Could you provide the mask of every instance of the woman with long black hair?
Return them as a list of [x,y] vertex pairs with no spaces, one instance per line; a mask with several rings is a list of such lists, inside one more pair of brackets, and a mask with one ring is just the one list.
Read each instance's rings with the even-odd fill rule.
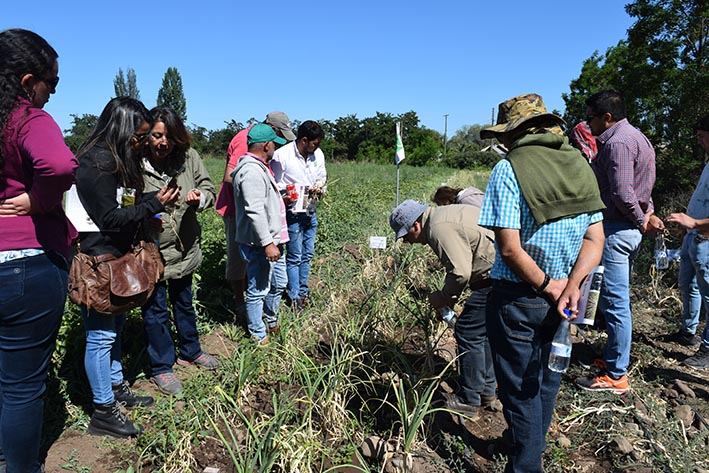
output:
[[[105,107],[88,139],[78,150],[79,166],[76,177],[77,191],[82,204],[99,231],[80,233],[78,250],[92,256],[111,254],[119,258],[129,252],[133,243],[146,237],[144,228],[149,220],[179,198],[179,189],[165,186],[155,193],[144,194],[142,161],[147,137],[151,127],[149,112],[141,102],[128,96],[111,99]],[[151,397],[135,395],[123,378],[121,359],[121,336],[126,314],[108,315],[82,308],[87,337],[85,359],[85,367],[93,395],[94,410],[88,427],[89,433],[124,438],[140,434],[143,429],[127,419],[119,407],[149,406],[154,402]]]
[[0,469],[9,472],[40,472],[39,449],[43,416],[43,395],[48,370],[63,312],[67,289],[67,264],[71,242],[77,233],[64,214],[61,206],[63,194],[72,184],[77,161],[65,144],[59,125],[42,109],[59,82],[57,53],[42,37],[30,31],[19,29],[0,31],[0,226],[0,340]]

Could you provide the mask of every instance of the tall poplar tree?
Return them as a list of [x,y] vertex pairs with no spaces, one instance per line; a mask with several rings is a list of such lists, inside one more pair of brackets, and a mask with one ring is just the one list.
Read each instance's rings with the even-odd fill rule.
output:
[[163,78],[162,85],[158,92],[157,103],[158,106],[167,106],[172,108],[183,121],[187,121],[186,106],[186,100],[184,96],[181,76],[177,68],[169,67],[166,72]]
[[140,100],[140,94],[137,85],[136,74],[134,69],[130,67],[128,67],[126,75],[120,67],[114,79],[114,91],[116,97],[127,96]]

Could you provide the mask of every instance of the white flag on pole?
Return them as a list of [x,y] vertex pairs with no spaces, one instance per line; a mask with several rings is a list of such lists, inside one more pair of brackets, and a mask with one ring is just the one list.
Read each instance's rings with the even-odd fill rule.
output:
[[399,165],[405,158],[405,153],[403,144],[401,136],[401,122],[397,122],[396,127],[396,164]]

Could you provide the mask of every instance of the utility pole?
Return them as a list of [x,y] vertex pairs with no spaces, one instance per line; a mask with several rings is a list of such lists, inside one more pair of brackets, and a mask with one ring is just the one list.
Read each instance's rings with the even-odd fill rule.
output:
[[[492,107],[491,114],[491,126],[494,126],[495,122],[495,111],[494,107]],[[493,144],[493,140],[491,137],[490,141],[489,146],[492,146]]]
[[444,160],[447,156],[447,119],[449,115],[450,114],[444,114],[445,123],[444,126],[444,154],[443,152]]

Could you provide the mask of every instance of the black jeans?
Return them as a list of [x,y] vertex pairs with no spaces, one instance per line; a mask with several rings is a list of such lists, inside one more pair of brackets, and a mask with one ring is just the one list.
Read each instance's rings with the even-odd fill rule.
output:
[[491,287],[473,291],[467,300],[455,326],[455,335],[459,359],[459,397],[467,403],[476,406],[481,406],[480,395],[490,397],[495,394],[496,384],[491,351],[487,336],[486,321],[486,306]]

